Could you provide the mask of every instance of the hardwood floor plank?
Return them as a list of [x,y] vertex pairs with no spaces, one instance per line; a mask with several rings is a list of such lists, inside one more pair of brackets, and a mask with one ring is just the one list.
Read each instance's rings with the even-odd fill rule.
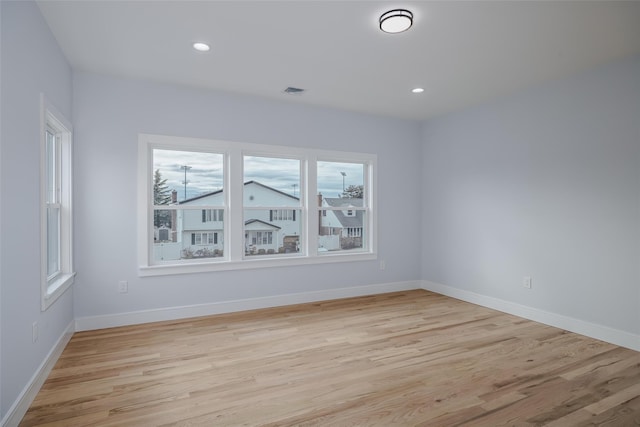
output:
[[555,426],[594,425],[629,426],[640,425],[640,353],[425,291],[410,291],[387,294],[76,333],[70,341],[22,421],[21,426],[427,426]]

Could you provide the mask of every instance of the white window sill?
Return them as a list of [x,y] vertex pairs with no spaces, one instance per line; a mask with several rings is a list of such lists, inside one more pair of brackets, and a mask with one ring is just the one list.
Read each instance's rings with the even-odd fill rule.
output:
[[344,253],[334,254],[324,254],[316,256],[301,256],[281,258],[271,258],[265,257],[244,259],[237,261],[228,261],[222,260],[205,262],[174,264],[165,264],[139,267],[139,277],[169,275],[221,271],[253,269],[257,268],[280,267],[347,262],[368,261],[377,259],[377,254],[368,252],[345,254]]
[[76,273],[72,272],[73,273],[66,273],[62,274],[50,283],[47,285],[47,289],[42,302],[42,311],[46,310],[50,306],[73,284]]

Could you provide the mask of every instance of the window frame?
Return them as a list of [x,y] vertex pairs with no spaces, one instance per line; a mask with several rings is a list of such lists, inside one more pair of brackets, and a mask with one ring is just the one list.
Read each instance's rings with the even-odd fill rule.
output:
[[[41,94],[40,167],[41,174],[40,183],[40,201],[41,267],[41,310],[45,311],[73,284],[76,273],[73,269],[73,212],[72,201],[73,179],[73,134],[71,123]],[[49,260],[48,211],[55,208],[58,212],[57,248],[58,268],[54,274],[48,274]],[[55,150],[53,158],[54,168],[54,194],[50,198],[49,191],[49,179],[48,171],[50,166],[48,152],[48,133],[52,134],[55,139]]]
[[[153,276],[244,269],[372,260],[377,259],[377,221],[376,190],[377,158],[376,154],[321,150],[284,146],[234,142],[207,139],[146,134],[140,133],[138,139],[138,196],[137,200],[138,234],[138,275],[143,276]],[[153,149],[201,151],[222,154],[224,169],[224,211],[225,225],[223,235],[224,257],[200,260],[181,260],[159,263],[153,261],[153,193]],[[301,211],[295,222],[300,222],[301,237],[300,242],[300,253],[290,256],[275,256],[245,257],[244,199],[244,156],[280,157],[300,160],[300,207],[285,207]],[[367,229],[369,235],[362,251],[347,253],[340,251],[332,253],[318,251],[318,224],[321,211],[317,205],[317,161],[328,161],[362,163],[365,168],[365,191],[364,204],[366,223],[362,227]],[[286,209],[279,206],[251,207],[251,209]]]
[[224,222],[224,209],[214,209],[206,208],[202,210],[202,219],[203,217],[202,223],[213,222]]

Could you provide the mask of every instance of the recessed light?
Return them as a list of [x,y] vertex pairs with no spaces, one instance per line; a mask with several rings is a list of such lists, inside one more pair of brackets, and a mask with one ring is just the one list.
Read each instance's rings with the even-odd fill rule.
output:
[[210,46],[208,44],[201,42],[196,42],[192,45],[194,49],[198,51],[205,52],[210,50]]
[[409,10],[403,9],[395,9],[382,14],[379,20],[380,29],[384,32],[393,34],[403,32],[407,30],[412,26],[413,20],[413,14]]
[[419,93],[423,93],[425,89],[418,87],[413,89],[412,88],[412,93],[418,94]]

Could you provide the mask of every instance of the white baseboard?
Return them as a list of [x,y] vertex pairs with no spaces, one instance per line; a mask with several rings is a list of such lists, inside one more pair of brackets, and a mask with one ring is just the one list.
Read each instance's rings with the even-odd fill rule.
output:
[[5,427],[11,427],[18,426],[42,386],[46,380],[50,373],[75,331],[74,327],[75,323],[73,320],[67,327],[31,378],[21,393],[13,404],[9,409],[3,420],[0,422],[0,426]]
[[186,306],[173,307],[105,315],[78,317],[75,325],[76,331],[83,331],[161,321],[173,320],[249,310],[274,307],[344,298],[370,295],[407,290],[421,289],[421,281],[408,281],[403,282],[358,286],[317,291],[238,300],[226,301]]
[[445,285],[423,280],[421,288],[430,291],[496,310],[583,335],[640,352],[640,336],[627,332],[605,326],[566,316],[530,307],[500,299],[479,294]]

